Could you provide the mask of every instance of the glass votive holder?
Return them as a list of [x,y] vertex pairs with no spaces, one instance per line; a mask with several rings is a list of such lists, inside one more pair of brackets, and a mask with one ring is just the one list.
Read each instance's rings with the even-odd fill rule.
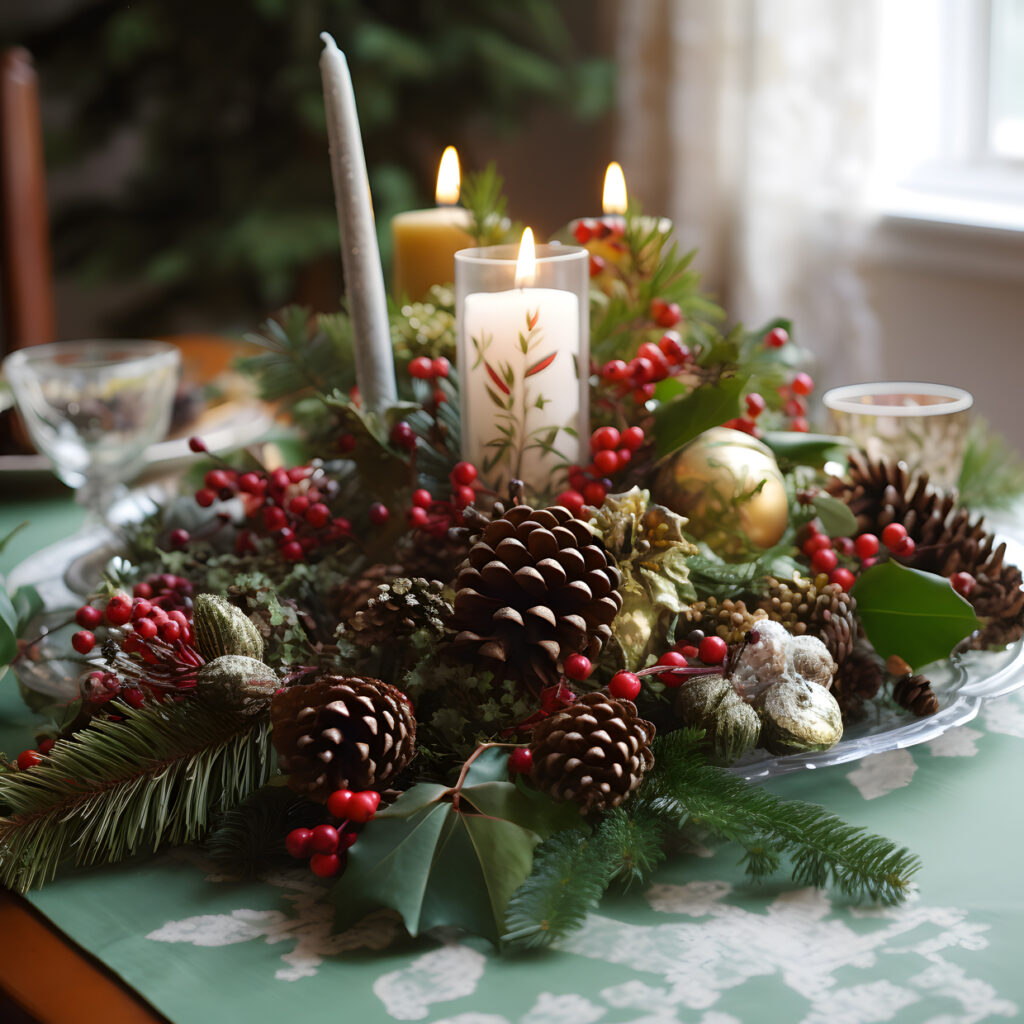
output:
[[872,458],[888,457],[904,461],[911,472],[926,472],[931,482],[945,491],[956,488],[965,450],[973,397],[969,392],[953,386],[910,382],[884,382],[849,385],[828,390],[822,398],[829,411],[835,432],[850,438]]
[[550,244],[537,246],[533,263],[519,255],[527,246],[506,245],[460,250],[455,255],[457,354],[461,395],[462,457],[477,466],[486,482],[500,492],[512,479],[522,480],[535,495],[563,488],[567,465],[582,462],[588,442],[589,304],[589,254],[581,247]]

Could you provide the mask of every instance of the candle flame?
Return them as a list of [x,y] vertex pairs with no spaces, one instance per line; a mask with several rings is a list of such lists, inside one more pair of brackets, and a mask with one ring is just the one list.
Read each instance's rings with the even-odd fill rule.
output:
[[618,162],[613,161],[608,165],[604,181],[602,206],[604,214],[624,215],[627,208],[627,194],[624,176],[621,166]]
[[534,237],[531,228],[527,227],[523,233],[516,264],[515,277],[515,286],[520,288],[532,285],[535,279],[536,271],[536,261]]
[[435,197],[437,205],[454,205],[458,203],[460,194],[460,168],[458,155],[454,146],[448,146],[444,151],[440,162],[435,193]]

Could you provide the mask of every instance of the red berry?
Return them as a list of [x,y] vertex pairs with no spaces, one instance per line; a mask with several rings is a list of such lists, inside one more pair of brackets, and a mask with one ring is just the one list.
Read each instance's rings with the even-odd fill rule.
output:
[[189,438],[188,445],[190,449],[193,453],[202,453],[208,450],[205,442],[199,436],[193,436]]
[[582,494],[578,490],[570,489],[562,492],[555,498],[555,503],[568,509],[574,516],[579,514],[582,510],[585,504],[585,500]]
[[71,644],[75,651],[82,655],[86,655],[94,648],[96,639],[94,633],[85,629],[74,634],[71,639]]
[[428,509],[433,503],[433,498],[428,490],[421,488],[414,491],[412,497],[412,504],[417,507],[424,509]]
[[960,571],[950,575],[950,582],[954,590],[962,597],[967,598],[974,589],[976,585],[976,579],[971,573],[964,571]]
[[590,659],[583,655],[577,653],[567,657],[564,662],[564,672],[567,677],[575,681],[582,681],[588,678],[594,668]]
[[330,511],[327,505],[321,502],[316,502],[309,507],[305,514],[305,518],[308,523],[317,530],[327,525],[330,519]]
[[48,755],[55,745],[55,740],[51,738],[46,738],[39,742],[37,746],[38,752],[43,755]]
[[75,620],[78,625],[84,629],[89,630],[93,630],[101,623],[103,616],[101,612],[96,608],[90,605],[83,605],[76,611]]
[[629,377],[630,373],[627,363],[620,359],[616,359],[605,363],[601,370],[601,377],[605,380],[611,382],[623,382]]
[[351,790],[345,789],[339,789],[330,794],[327,801],[327,808],[330,814],[339,819],[347,818],[349,805],[354,794]]
[[138,709],[142,707],[145,702],[145,696],[141,689],[137,687],[131,687],[123,691],[121,695],[122,699],[133,709]]
[[216,492],[206,488],[198,490],[195,494],[195,499],[198,505],[202,507],[210,507],[217,498]]
[[341,859],[336,853],[329,854],[315,853],[310,858],[309,864],[311,870],[316,877],[329,878],[336,876],[340,872],[342,864]]
[[247,472],[239,476],[238,483],[239,490],[245,493],[256,495],[262,494],[266,490],[267,482],[258,474],[254,472]]
[[508,762],[508,770],[510,777],[519,774],[529,774],[532,768],[533,762],[532,752],[526,747],[517,747],[511,752]]
[[303,546],[299,541],[291,540],[282,545],[279,549],[282,557],[287,561],[297,562],[303,559],[305,552]]
[[426,380],[433,377],[433,363],[431,359],[425,356],[421,356],[413,359],[408,365],[408,372],[413,378]]
[[186,547],[190,540],[190,535],[188,531],[182,528],[178,528],[171,531],[168,537],[168,541],[172,549],[180,550]]
[[397,447],[403,448],[408,451],[412,451],[416,445],[416,435],[410,425],[404,421],[400,421],[392,427],[389,435],[392,443]]
[[911,537],[907,536],[898,544],[894,547],[890,549],[893,554],[901,558],[910,558],[915,553],[916,547],[916,543]]
[[288,501],[288,511],[295,515],[300,516],[304,515],[311,503],[309,498],[305,495],[297,495]]
[[431,373],[433,378],[445,378],[449,375],[451,365],[449,360],[443,356],[433,359],[431,366]]
[[298,483],[304,480],[311,472],[310,467],[306,466],[296,466],[291,468],[287,472],[288,478],[291,483]]
[[656,369],[653,363],[649,359],[639,356],[630,361],[629,366],[630,376],[634,383],[639,385],[643,385],[653,381],[656,376]]
[[829,582],[840,586],[844,591],[849,592],[855,582],[855,577],[852,571],[844,567],[836,567],[829,574]]
[[889,523],[883,530],[881,534],[881,542],[892,551],[896,548],[907,538],[907,532],[905,527],[899,523]]
[[174,620],[169,619],[158,627],[160,638],[168,643],[173,643],[181,638],[182,632],[181,626]]
[[414,506],[407,511],[407,521],[410,528],[419,530],[424,528],[429,523],[429,514],[425,508],[418,506]]
[[789,334],[784,328],[776,327],[767,333],[764,337],[764,346],[771,348],[780,348],[787,344],[789,340]]
[[715,665],[724,663],[728,653],[728,648],[724,639],[716,635],[712,635],[703,637],[698,648],[698,658],[707,665]]
[[131,618],[133,621],[150,616],[153,611],[155,606],[148,600],[144,598],[137,598],[133,603],[132,607]]
[[205,486],[210,489],[215,491],[219,491],[227,488],[231,488],[232,484],[231,478],[225,470],[219,469],[212,469],[205,474],[204,481]]
[[697,659],[699,654],[698,647],[691,644],[687,644],[679,648],[679,652],[687,659]]
[[312,831],[309,848],[312,853],[331,854],[336,852],[339,844],[339,835],[336,829],[328,824],[322,824],[315,827]]
[[582,494],[586,504],[596,507],[600,507],[603,503],[607,495],[607,490],[601,481],[590,481],[584,486]]
[[805,372],[799,372],[794,377],[791,383],[792,390],[796,395],[807,396],[813,393],[814,385],[813,379]]
[[353,434],[347,433],[338,437],[336,443],[336,447],[339,453],[346,454],[354,450],[357,444],[357,439]]
[[108,603],[105,610],[105,618],[110,625],[119,626],[126,624],[130,620],[132,613],[132,602],[124,595],[115,595]]
[[809,423],[805,417],[799,416],[791,421],[790,426],[790,430],[796,432],[809,432],[810,428]]
[[651,309],[652,315],[655,321],[659,326],[669,328],[674,326],[681,320],[682,316],[681,310],[678,304],[673,302],[666,303],[662,300],[654,299],[651,304]]
[[310,846],[313,835],[312,829],[304,828],[296,828],[289,832],[285,840],[285,847],[290,856],[297,859],[306,859],[311,853]]
[[610,475],[618,471],[620,467],[620,461],[617,452],[613,450],[602,449],[594,453],[594,465],[598,471],[603,476]]
[[133,596],[147,599],[153,597],[153,588],[150,583],[143,581],[134,585],[133,590]]
[[589,275],[592,277],[596,277],[605,269],[606,261],[600,256],[592,254],[589,260]]
[[838,553],[846,557],[852,557],[855,552],[853,540],[847,537],[834,538],[833,545]]
[[665,358],[674,364],[682,364],[689,360],[691,354],[689,348],[683,344],[677,332],[671,331],[666,333],[659,339],[658,347]]
[[608,689],[611,696],[621,699],[635,700],[641,691],[642,685],[640,678],[634,673],[626,671],[619,671],[613,676],[608,685]]
[[811,566],[815,571],[828,573],[835,569],[838,563],[838,557],[836,552],[830,547],[817,549],[811,556]]
[[635,451],[641,447],[645,440],[644,430],[638,426],[631,426],[622,431],[620,439],[622,445],[631,451]]
[[135,631],[138,636],[145,640],[153,639],[157,634],[159,630],[157,623],[150,618],[141,618],[135,621],[134,626]]
[[359,834],[354,831],[346,831],[340,835],[339,845],[341,850],[347,850],[357,841]]
[[471,487],[465,486],[456,486],[453,491],[453,497],[457,506],[461,509],[473,503],[476,497],[475,491]]
[[370,507],[368,513],[370,523],[376,526],[383,526],[389,521],[390,515],[389,509],[383,504],[379,502],[374,502]]
[[574,230],[574,237],[580,245],[584,245],[591,239],[593,232],[592,226],[586,220],[580,219],[576,224]]
[[643,405],[653,397],[655,392],[655,385],[652,383],[646,383],[633,390],[632,395],[634,401],[639,405]]
[[766,408],[766,402],[762,395],[756,392],[752,392],[746,396],[745,401],[747,412],[749,417],[754,418],[758,417]]
[[365,823],[370,821],[375,815],[381,799],[378,792],[371,790],[367,790],[354,793],[349,803],[347,812],[349,820],[358,823]]
[[607,450],[616,449],[620,443],[620,432],[614,427],[610,426],[606,426],[596,429],[593,433],[590,440],[590,446],[592,451],[596,453],[601,450]]
[[807,557],[811,557],[819,550],[832,548],[832,540],[826,535],[819,533],[815,533],[804,542],[801,549]]
[[265,528],[269,531],[273,532],[281,529],[285,527],[287,523],[287,516],[284,510],[280,507],[276,505],[270,505],[263,508],[263,519]]
[[477,467],[469,462],[463,461],[456,464],[451,471],[451,479],[454,484],[467,486],[472,484],[476,479],[478,475]]
[[16,763],[19,769],[24,771],[42,762],[43,758],[41,754],[35,750],[26,750],[18,755]]
[[[678,651],[670,650],[665,653],[658,659],[657,664],[668,667],[686,667],[688,663],[685,657]],[[662,673],[658,677],[666,686],[674,688],[681,686],[685,679],[683,675],[672,673]]]
[[879,549],[879,540],[877,536],[871,533],[863,533],[854,539],[854,551],[857,557],[863,560],[871,557],[877,554]]

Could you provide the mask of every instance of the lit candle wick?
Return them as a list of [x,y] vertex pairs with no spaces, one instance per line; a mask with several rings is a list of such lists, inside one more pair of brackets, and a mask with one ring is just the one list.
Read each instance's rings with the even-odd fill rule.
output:
[[536,261],[534,237],[531,228],[527,227],[523,233],[515,269],[515,287],[520,288],[528,287],[533,284],[536,276]]
[[602,205],[604,214],[609,215],[625,215],[627,208],[627,194],[624,176],[621,166],[618,162],[613,161],[608,166],[604,181]]
[[457,152],[454,146],[448,146],[444,151],[439,167],[435,193],[435,199],[438,206],[453,206],[459,202],[461,180],[459,160]]

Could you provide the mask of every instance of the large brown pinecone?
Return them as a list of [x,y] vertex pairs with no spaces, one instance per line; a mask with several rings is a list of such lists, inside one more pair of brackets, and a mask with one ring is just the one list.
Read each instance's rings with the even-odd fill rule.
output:
[[817,637],[825,644],[837,665],[841,665],[852,651],[858,634],[855,599],[837,584],[827,583],[827,577],[822,575],[813,580],[794,573],[792,579],[781,581],[772,576],[766,577],[764,583],[765,591],[758,601],[758,606],[772,619],[781,623],[794,635],[806,634]]
[[438,640],[444,635],[445,623],[452,611],[452,607],[442,594],[442,582],[416,578],[399,577],[378,586],[375,594],[351,620],[351,637],[358,644],[365,647],[382,644],[391,639],[398,639],[424,628]]
[[681,614],[676,627],[676,639],[683,639],[690,629],[699,628],[709,635],[717,635],[730,644],[736,644],[741,642],[757,621],[767,618],[767,613],[761,608],[750,610],[742,600],[725,599],[719,602],[713,595],[702,601],[694,602]]
[[978,583],[966,598],[985,622],[984,628],[970,639],[970,645],[977,648],[1014,642],[1024,635],[1024,579],[1018,567],[1005,563],[1005,544],[996,544],[995,536],[984,528],[984,519],[958,506],[953,495],[943,495],[930,485],[927,474],[910,475],[903,464],[890,460],[873,460],[858,452],[849,457],[848,479],[832,478],[828,492],[846,502],[857,518],[858,530],[878,533],[893,521],[902,524],[917,547],[908,562],[913,567],[947,577],[962,570],[973,575]]
[[297,685],[275,695],[271,706],[272,736],[281,768],[288,776],[291,790],[322,803],[337,789],[386,789],[414,756],[416,724],[410,705],[400,690],[378,680],[327,676],[306,685]]
[[654,760],[650,747],[656,728],[649,722],[639,718],[634,704],[629,700],[613,698],[603,693],[593,692],[581,697],[571,705],[543,720],[534,728],[530,748],[533,758],[531,781],[557,800],[573,801],[579,804],[581,814],[611,809],[619,805],[639,787],[644,773],[653,766]]
[[564,657],[580,652],[594,661],[611,633],[611,623],[621,607],[620,573],[591,529],[560,505],[538,510],[519,504],[485,526],[458,573],[451,627],[455,630],[454,647],[467,658],[478,659],[501,675],[516,676],[532,687],[556,683]]

